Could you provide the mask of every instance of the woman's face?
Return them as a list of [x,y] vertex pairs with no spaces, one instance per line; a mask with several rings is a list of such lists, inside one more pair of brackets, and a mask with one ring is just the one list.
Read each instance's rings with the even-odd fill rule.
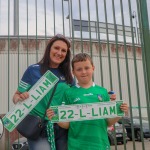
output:
[[64,41],[58,40],[56,41],[55,41],[51,47],[50,52],[50,61],[51,59],[50,63],[50,67],[53,68],[58,68],[58,67],[64,60],[67,54],[67,48],[68,50],[67,45]]

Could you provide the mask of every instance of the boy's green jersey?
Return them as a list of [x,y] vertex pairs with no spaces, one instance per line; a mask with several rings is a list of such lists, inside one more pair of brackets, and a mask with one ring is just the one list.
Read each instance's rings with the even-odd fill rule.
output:
[[[106,119],[99,119],[95,120],[79,121],[74,122],[70,122],[70,124],[68,136],[68,150],[109,150],[110,148],[107,132],[107,123]],[[67,90],[64,95],[64,101],[66,105],[73,104],[93,103],[96,102],[105,102],[110,100],[107,90],[105,88],[92,84],[94,85],[87,89],[78,86],[74,86]]]

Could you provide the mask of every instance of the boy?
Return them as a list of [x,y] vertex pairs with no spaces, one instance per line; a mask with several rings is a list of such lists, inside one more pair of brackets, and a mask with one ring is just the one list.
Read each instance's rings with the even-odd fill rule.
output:
[[[80,53],[80,54],[75,55],[72,61],[72,70],[74,75],[77,79],[78,80],[78,84],[77,85],[72,87],[65,92],[63,99],[66,105],[75,104],[91,103],[98,102],[103,102],[110,101],[110,99],[108,93],[106,89],[97,85],[92,81],[92,77],[94,70],[94,66],[91,58],[88,54],[84,53]],[[68,122],[58,123],[58,125],[64,128],[69,128],[68,139],[68,150],[109,150],[110,148],[107,132],[107,127],[112,125],[120,119],[119,117],[115,117],[117,118],[105,119],[90,120],[82,121],[77,121],[68,123]],[[122,104],[120,108],[125,112],[128,112],[128,107],[126,103]],[[47,112],[47,115],[50,120],[54,114],[52,110],[50,108]]]

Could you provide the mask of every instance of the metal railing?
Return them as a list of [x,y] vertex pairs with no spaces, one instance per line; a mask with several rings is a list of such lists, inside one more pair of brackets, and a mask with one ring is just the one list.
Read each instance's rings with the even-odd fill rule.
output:
[[[117,98],[125,100],[129,105],[129,111],[130,117],[139,116],[140,120],[140,125],[142,128],[142,117],[146,118],[150,123],[150,100],[149,96],[150,90],[150,73],[149,62],[150,54],[149,50],[150,44],[149,20],[148,11],[149,1],[143,0],[63,0],[21,0],[5,0],[7,1],[0,0],[0,66],[1,70],[0,77],[0,114],[4,114],[8,112],[13,105],[12,100],[12,96],[16,89],[20,79],[26,67],[39,61],[43,53],[46,44],[50,37],[58,33],[62,34],[71,39],[72,49],[72,55],[81,52],[86,52],[90,54],[93,59],[96,68],[94,76],[94,82],[116,92]],[[0,149],[11,149],[12,144],[19,136],[16,130],[11,133],[5,132],[2,140],[0,140]],[[142,150],[146,150],[145,141],[141,130],[140,134],[142,138],[140,145],[141,145]],[[139,150],[134,140],[133,140],[131,149]],[[131,122],[132,132],[132,137],[134,137],[134,131],[133,118]],[[119,150],[119,145],[115,144],[112,148]],[[127,150],[128,143],[124,143],[124,149]]]

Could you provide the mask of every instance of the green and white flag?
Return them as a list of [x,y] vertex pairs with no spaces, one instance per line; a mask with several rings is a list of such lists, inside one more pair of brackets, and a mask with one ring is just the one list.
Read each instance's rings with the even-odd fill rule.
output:
[[19,102],[2,118],[4,125],[4,126],[9,132],[13,131],[13,130],[29,113],[40,101],[51,89],[58,81],[59,80],[52,72],[48,71],[35,83],[35,85],[28,91],[29,93],[29,98],[24,101],[20,102]]
[[104,102],[90,103],[80,104],[68,105],[54,106],[50,107],[53,109],[55,115],[54,116],[51,121],[54,123],[57,122],[66,122],[77,121],[90,120],[106,118],[112,118],[120,116],[124,116],[124,112],[120,109],[120,105],[124,102],[122,100],[118,100],[116,101]]

